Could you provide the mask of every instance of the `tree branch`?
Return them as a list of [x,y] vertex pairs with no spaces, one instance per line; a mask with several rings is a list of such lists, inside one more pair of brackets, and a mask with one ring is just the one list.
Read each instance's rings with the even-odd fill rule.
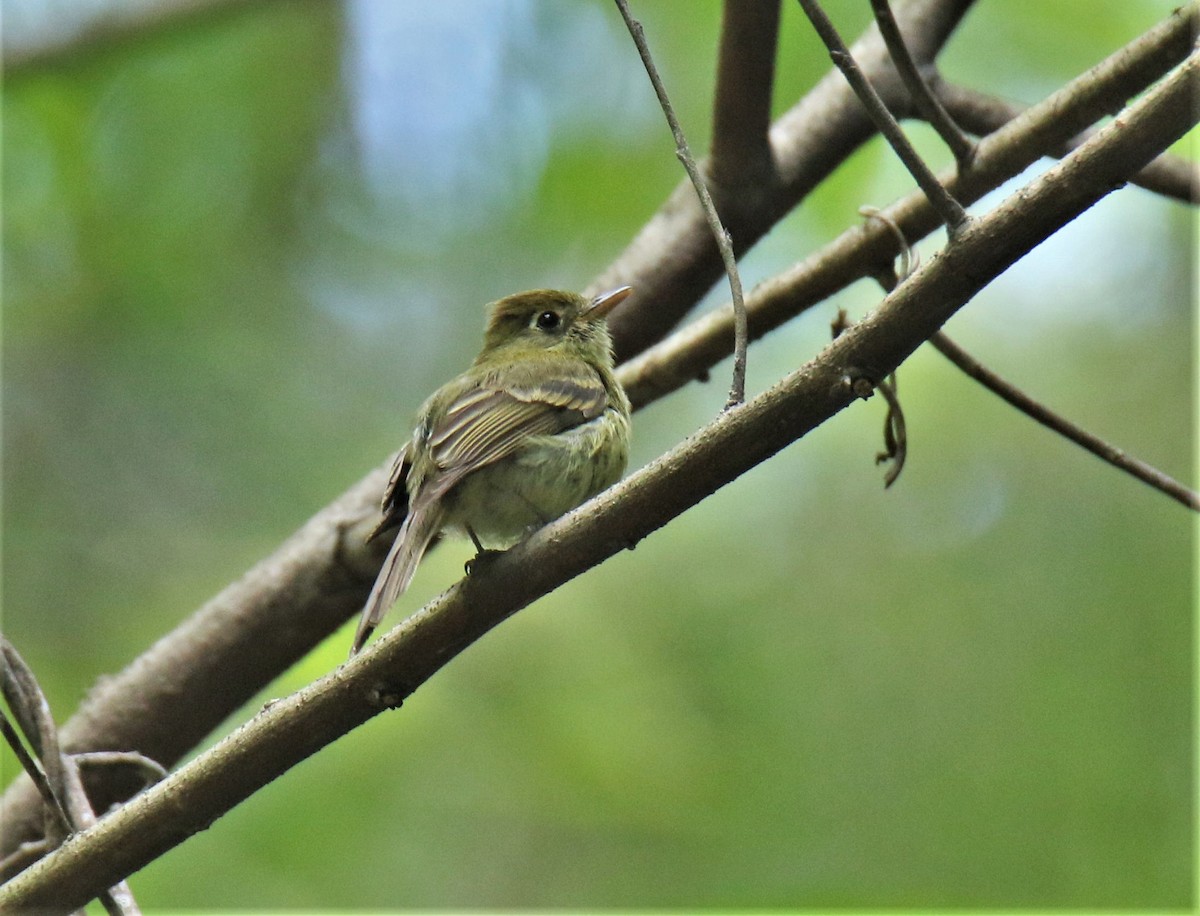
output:
[[1023,413],[1114,466],[1166,494],[1192,510],[1200,511],[1200,495],[1164,473],[1108,443],[1053,411],[989,369],[956,344],[941,331],[930,338],[930,344],[965,373]]
[[798,0],[815,30],[827,47],[831,58],[854,90],[876,126],[926,195],[944,223],[951,238],[967,224],[968,217],[961,205],[931,171],[908,141],[902,130],[885,103],[861,70],[817,0]]
[[[934,91],[954,117],[968,130],[980,136],[996,131],[1024,111],[1025,107],[978,91],[948,83],[936,77],[932,83]],[[1163,153],[1130,179],[1132,183],[1158,194],[1193,205],[1200,204],[1200,165],[1170,153]],[[1095,131],[1086,127],[1080,134],[1047,151],[1049,155],[1059,158],[1078,146]]]
[[735,331],[734,362],[731,385],[726,407],[738,405],[744,401],[745,388],[747,337],[747,324],[740,277],[730,235],[722,223],[703,177],[692,156],[685,136],[653,60],[641,24],[631,16],[626,0],[615,0],[649,77],[676,144],[676,154],[683,165],[692,183],[721,256],[731,289]]
[[[37,783],[44,800],[49,826],[46,837],[57,844],[73,833],[95,825],[96,817],[85,792],[75,760],[62,752],[48,702],[33,672],[7,639],[0,638],[0,678],[5,699],[41,762],[41,768],[30,758],[6,717],[0,717],[6,738],[27,772]],[[127,885],[121,880],[96,892],[106,911],[114,916],[138,916],[140,911]]]
[[818,357],[751,402],[731,410],[678,447],[572,513],[548,525],[393,629],[363,654],[295,694],[266,707],[253,720],[177,772],[73,838],[0,889],[0,904],[11,910],[77,906],[194,833],[290,767],[383,710],[398,707],[415,688],[470,643],[528,603],[637,541],[849,405],[855,380],[870,371],[890,372],[994,277],[1115,188],[1196,122],[1190,95],[1200,67],[1198,52],[1078,150],[984,216],[971,222],[954,242],[885,299],[879,308],[826,347]]
[[893,61],[913,100],[914,105],[920,116],[933,126],[953,153],[960,171],[967,170],[975,153],[975,144],[958,126],[929,88],[906,44],[887,0],[870,0],[876,21]]
[[66,816],[64,804],[56,797],[48,779],[37,762],[26,749],[17,730],[0,710],[0,730],[23,770],[32,780],[50,817],[56,822],[56,828],[65,837],[70,831],[70,825]]
[[[172,765],[244,703],[361,608],[387,546],[363,543],[377,516],[379,500],[390,469],[381,465],[316,515],[278,549],[156,643],[120,674],[100,680],[59,734],[64,749],[72,753],[99,750],[137,750],[161,764]],[[6,853],[39,832],[37,800],[23,779],[10,787],[4,798],[2,835]],[[116,781],[109,770],[86,780],[99,810],[127,797],[142,787],[141,780]]]
[[713,109],[713,137],[708,172],[716,186],[754,195],[763,187],[774,184],[774,167],[769,132],[781,0],[724,0]]
[[[388,472],[387,466],[376,469],[312,519],[277,551],[224,591],[119,674],[98,684],[61,731],[64,747],[72,751],[136,748],[161,763],[173,764],[226,717],[360,609],[383,557],[381,550],[362,546],[359,529],[373,518]],[[626,275],[652,308],[618,309],[610,319],[619,353],[632,354],[659,337],[709,288],[722,269],[711,235],[690,188],[684,182],[611,267],[588,287],[589,294],[611,287],[609,278]],[[758,216],[735,227],[739,247],[745,249],[871,134],[871,126],[842,79],[833,72],[776,124],[772,136],[780,181],[762,201]],[[919,0],[905,9],[906,22],[922,22],[920,46],[931,54],[940,47],[972,0]],[[23,780],[7,790],[0,815],[0,840],[7,851],[38,833],[36,793]],[[887,59],[881,40],[867,35],[857,53],[873,68],[882,70]],[[89,783],[101,807],[131,794],[137,786],[117,786]],[[181,721],[174,711],[181,702],[194,714]]]

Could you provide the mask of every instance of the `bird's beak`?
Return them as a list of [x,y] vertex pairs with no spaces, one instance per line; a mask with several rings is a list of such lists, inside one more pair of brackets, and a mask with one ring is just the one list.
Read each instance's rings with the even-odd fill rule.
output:
[[581,316],[587,321],[592,321],[602,319],[633,292],[633,288],[629,286],[624,286],[596,296]]

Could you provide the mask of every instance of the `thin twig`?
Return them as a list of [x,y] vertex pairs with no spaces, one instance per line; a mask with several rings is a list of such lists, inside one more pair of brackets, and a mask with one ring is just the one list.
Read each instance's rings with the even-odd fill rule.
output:
[[12,724],[4,713],[0,710],[0,730],[23,769],[33,782],[44,801],[46,808],[57,821],[63,835],[70,834],[71,828],[63,804],[56,796],[42,769],[28,752]]
[[[626,361],[668,335],[681,319],[715,284],[724,282],[724,263],[709,239],[712,232],[702,208],[693,205],[695,189],[686,175],[616,259],[580,292],[591,296],[624,284],[636,286],[636,302],[613,313],[608,322],[618,363]],[[772,123],[769,132],[774,187],[768,194],[723,193],[723,185],[711,186],[740,254],[748,250],[838,168],[850,155],[877,134],[839,72],[830,72]],[[911,0],[895,12],[918,59],[933,59],[976,0]],[[879,31],[871,26],[854,46],[854,53],[873,82],[878,74],[881,93],[891,107],[908,105],[908,94],[894,74]],[[732,322],[729,329],[730,353],[734,342]],[[714,174],[702,163],[706,175]]]
[[[896,371],[879,380],[862,377],[854,381],[855,393],[863,399],[869,398],[876,389],[881,393],[888,406],[884,422],[884,451],[876,454],[876,465],[889,461],[894,462],[885,475],[885,489],[890,488],[898,478],[904,466],[907,453],[907,434],[903,411],[898,397]],[[836,338],[853,326],[845,309],[839,309],[831,326],[832,338]]]
[[641,24],[630,15],[626,0],[614,0],[633,39],[673,135],[676,145],[676,153],[692,181],[721,255],[730,284],[735,317],[735,342],[733,375],[726,409],[744,403],[748,337],[748,326],[741,282],[730,236],[722,224],[703,177],[693,158],[660,76],[652,59]]
[[[43,795],[48,814],[56,830],[47,830],[47,835],[57,832],[61,840],[96,824],[96,818],[86,794],[75,761],[61,751],[56,728],[48,703],[32,670],[8,640],[0,637],[0,684],[5,699],[22,730],[40,758],[41,766],[29,756],[8,718],[0,713],[0,724],[6,739]],[[110,916],[138,916],[140,910],[126,882],[121,879],[96,895]]]
[[69,807],[64,778],[65,767],[58,743],[56,728],[48,704],[32,671],[8,639],[0,638],[0,688],[19,728],[32,748],[51,791],[47,811],[55,827],[61,828],[61,833],[51,838],[60,841],[76,828]]
[[[77,764],[73,757],[61,753],[62,784],[60,790],[66,802],[67,814],[76,833],[87,829],[97,824],[97,819],[87,796]],[[140,916],[140,910],[126,881],[121,880],[97,893],[97,898],[110,916]],[[57,748],[57,735],[54,742]]]
[[[1120,107],[1124,99],[1136,97],[1189,53],[1194,32],[1200,27],[1200,4],[1193,2],[1113,53],[981,140],[973,169],[960,175],[950,168],[941,175],[958,200],[972,204],[1107,113]],[[746,301],[752,339],[759,338],[858,280],[872,277],[900,251],[887,229],[870,225],[850,229],[800,262],[755,286]],[[619,376],[635,407],[642,407],[694,381],[730,354],[733,312],[728,305],[697,318],[665,340],[622,365]],[[940,225],[928,198],[918,188],[885,210],[913,241],[925,237]],[[1170,157],[1159,155],[1150,166]]]
[[95,751],[73,754],[72,758],[79,767],[126,767],[136,770],[141,776],[146,786],[151,785],[167,776],[167,769],[152,759],[138,752],[132,751]]
[[947,337],[944,332],[939,331],[930,338],[930,343],[956,366],[1007,402],[1035,420],[1086,449],[1108,463],[1148,484],[1193,510],[1200,511],[1200,495],[1159,470],[1127,454],[1121,449],[1108,443],[1054,412],[987,368]]
[[889,0],[871,0],[876,22],[898,72],[908,90],[919,113],[938,133],[953,153],[960,171],[967,170],[974,158],[976,146],[973,140],[962,131],[931,90],[911,54],[889,5]]
[[[939,101],[964,128],[982,137],[996,131],[1025,111],[1028,107],[980,91],[947,82],[934,74],[929,84]],[[1163,153],[1129,179],[1130,183],[1172,199],[1192,204],[1200,204],[1200,165],[1175,154]],[[1094,133],[1095,128],[1085,128],[1080,134],[1047,153],[1060,158],[1076,148]]]
[[872,120],[925,193],[946,226],[951,239],[965,227],[969,219],[964,209],[938,180],[908,141],[898,123],[857,65],[844,42],[816,0],[798,0],[819,36],[825,44],[834,63],[841,71],[863,104]]
[[889,282],[881,282],[885,292],[890,293],[899,283],[904,281],[916,270],[920,263],[919,253],[909,243],[899,223],[887,212],[877,207],[866,205],[859,207],[858,214],[866,218],[878,221],[891,233],[897,244],[899,265],[892,268]]
[[4,881],[23,870],[48,853],[54,847],[49,840],[43,838],[38,840],[21,843],[17,848],[0,860],[0,882]]
[[[907,433],[905,417],[899,400],[897,375],[895,371],[877,386],[888,405],[884,428],[885,450],[876,456],[876,464],[893,461],[885,477],[885,490],[895,483],[903,469],[907,455]],[[915,272],[920,263],[919,253],[909,244],[900,225],[885,212],[873,206],[863,206],[858,209],[861,216],[881,222],[891,233],[897,242],[899,266],[893,265],[888,275],[876,277],[888,295]]]
[[[930,337],[930,343],[958,367],[1020,411],[1112,464],[1193,509],[1200,510],[1200,496],[1164,473],[1104,441],[1049,409],[989,369],[948,338],[942,330]],[[887,214],[875,208],[862,207],[860,213],[887,226],[899,244],[901,265],[896,272],[893,284],[884,284],[887,291],[906,280],[919,264],[919,258],[909,246],[899,225]],[[895,399],[894,381],[891,391],[880,385],[880,390],[891,405]],[[903,414],[899,415],[899,429],[902,436],[904,427]],[[895,456],[882,453],[878,460],[882,461]],[[902,453],[897,463],[904,463]]]
[[884,428],[885,451],[876,454],[876,465],[891,461],[892,463],[885,474],[884,482],[886,490],[892,486],[901,474],[907,457],[907,436],[905,419],[898,395],[896,374],[892,373],[889,377],[876,386],[888,405]]

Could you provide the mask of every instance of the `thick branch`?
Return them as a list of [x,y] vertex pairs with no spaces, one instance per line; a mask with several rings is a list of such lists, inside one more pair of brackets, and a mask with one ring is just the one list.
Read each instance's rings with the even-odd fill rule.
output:
[[[379,551],[363,545],[361,536],[373,525],[388,466],[379,467],[313,518],[280,548],[148,650],[126,670],[99,683],[59,734],[66,750],[138,749],[162,764],[172,765],[230,714],[360,609],[383,557]],[[966,183],[951,185],[961,199],[971,201],[1018,172],[1045,150],[1136,94],[1187,54],[1198,16],[1194,2],[981,144],[980,156]],[[873,224],[852,230],[791,271],[758,287],[748,299],[751,334],[756,337],[892,259],[896,246],[887,231]],[[621,371],[622,380],[635,404],[646,404],[696,378],[729,354],[733,333],[729,309],[708,314]],[[29,780],[19,780],[4,793],[1,835],[6,853],[40,833],[39,799]],[[932,231],[938,222],[919,193],[887,210],[912,241]],[[98,809],[141,788],[137,781],[115,784],[108,778],[88,781],[94,793],[99,785]],[[664,258],[676,251],[664,241]]]
[[[136,749],[170,766],[226,717],[360,609],[383,555],[362,546],[358,528],[373,516],[388,470],[382,466],[311,520],[277,552],[215,598],[126,669],[96,687],[60,733],[67,750]],[[666,331],[720,276],[721,261],[690,185],[685,182],[613,265],[588,288],[593,293],[612,286],[609,277],[627,276],[651,308],[619,309],[610,321],[622,352],[633,353]],[[734,226],[739,248],[744,250],[871,134],[870,123],[837,73],[828,77],[775,125],[772,144],[780,163],[780,188],[763,202],[753,235]],[[0,838],[5,850],[38,833],[37,798],[24,780],[5,793]],[[933,55],[972,0],[918,0],[906,21],[922,21],[921,47]],[[881,40],[868,37],[856,51],[873,74],[887,62]],[[102,805],[126,796],[135,788],[106,785],[97,801]],[[174,713],[181,704],[190,710],[184,721]]]
[[1115,188],[1196,122],[1190,93],[1200,68],[1199,51],[1119,118],[1070,156],[962,231],[957,240],[884,300],[880,308],[837,339],[816,358],[764,394],[724,414],[689,440],[578,510],[544,528],[395,628],[365,653],[304,689],[264,709],[256,718],[160,784],[109,815],[0,888],[0,904],[10,910],[79,907],[101,889],[140,868],[309,755],[385,709],[394,708],[459,651],[528,603],[650,533],[852,403],[853,381],[867,368],[888,374],[995,276]]
[[708,171],[715,184],[725,189],[745,189],[753,195],[760,186],[774,184],[772,154],[768,135],[775,65],[781,0],[724,0],[723,13],[714,98],[712,147]]

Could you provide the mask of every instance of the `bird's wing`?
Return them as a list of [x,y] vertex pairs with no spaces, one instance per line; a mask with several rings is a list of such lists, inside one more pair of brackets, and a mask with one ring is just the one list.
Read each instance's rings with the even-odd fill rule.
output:
[[503,458],[515,451],[528,437],[557,433],[599,416],[607,403],[607,394],[599,377],[585,365],[574,371],[559,370],[534,379],[528,372],[511,372],[509,376],[490,379],[483,385],[463,393],[448,406],[440,421],[430,432],[427,442],[430,453],[441,474],[459,479],[465,474]]
[[383,520],[371,537],[398,526],[412,509],[407,484],[414,450],[428,450],[433,464],[412,496],[423,506],[439,498],[466,475],[513,453],[529,436],[555,434],[601,415],[607,403],[607,393],[597,373],[583,362],[576,365],[557,365],[548,373],[544,364],[529,368],[518,366],[481,376],[476,383],[455,394],[432,429],[416,431],[415,437],[397,456],[383,500]]
[[405,482],[412,465],[409,456],[410,442],[405,442],[395,457],[381,503],[382,520],[366,538],[368,543],[383,533],[400,526],[408,512],[408,494]]

